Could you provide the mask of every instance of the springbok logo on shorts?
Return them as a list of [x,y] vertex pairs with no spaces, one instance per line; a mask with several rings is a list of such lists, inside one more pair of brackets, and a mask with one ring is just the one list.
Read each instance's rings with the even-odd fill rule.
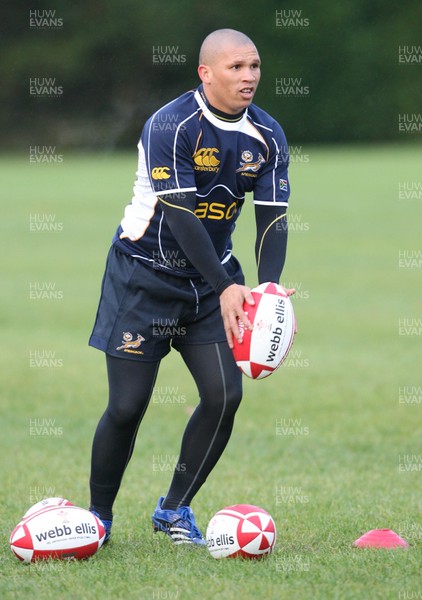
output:
[[142,335],[138,333],[135,341],[131,332],[123,332],[123,336],[122,345],[116,348],[116,350],[122,350],[125,352],[136,354],[143,354],[142,350],[136,350],[136,348],[139,348],[141,344],[146,339]]

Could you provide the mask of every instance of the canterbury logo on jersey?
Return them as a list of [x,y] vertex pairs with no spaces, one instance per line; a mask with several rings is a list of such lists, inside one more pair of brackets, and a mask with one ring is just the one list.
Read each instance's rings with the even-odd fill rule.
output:
[[232,204],[227,207],[225,204],[216,202],[209,203],[207,202],[199,202],[194,212],[196,216],[200,219],[204,219],[205,218],[215,220],[223,220],[221,219],[229,220],[233,218],[236,213],[237,207],[237,202],[233,202]]
[[216,148],[201,148],[193,155],[193,159],[195,163],[195,170],[206,171],[219,172],[219,167],[220,161],[213,155],[219,153],[219,150]]
[[163,166],[165,167],[157,167],[153,168],[151,174],[153,179],[156,180],[169,179],[170,177],[169,169],[171,168]]

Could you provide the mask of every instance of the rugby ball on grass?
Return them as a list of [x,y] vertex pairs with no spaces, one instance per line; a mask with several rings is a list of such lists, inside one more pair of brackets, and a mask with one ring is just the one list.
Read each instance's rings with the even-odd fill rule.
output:
[[49,497],[51,498],[46,498],[38,502],[29,508],[25,514],[21,519],[24,520],[36,513],[45,509],[57,506],[73,506],[73,504],[68,500],[64,498],[60,497]]
[[209,523],[206,534],[207,546],[210,553],[215,559],[240,557],[251,559],[259,559],[273,552],[276,540],[276,526],[270,514],[260,507],[246,504],[237,504],[218,511],[212,518]]
[[252,306],[245,302],[243,307],[253,327],[252,331],[245,328],[243,322],[239,320],[239,325],[243,340],[240,344],[235,338],[233,351],[236,362],[241,371],[247,376],[253,379],[261,379],[270,375],[281,365],[287,356],[292,344],[296,330],[296,322],[293,307],[290,299],[282,287],[275,283],[270,282],[262,284],[250,291],[256,303]]
[[105,531],[103,523],[97,517],[87,510],[72,505],[70,506],[54,506],[35,512],[17,525],[10,536],[10,545],[12,551],[18,559],[26,563],[48,559],[85,559],[93,555],[101,546],[105,537]]

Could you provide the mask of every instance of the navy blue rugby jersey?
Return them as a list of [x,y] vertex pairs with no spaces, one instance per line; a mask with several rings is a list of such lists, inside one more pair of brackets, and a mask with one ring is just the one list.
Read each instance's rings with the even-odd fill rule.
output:
[[197,90],[189,91],[160,109],[146,122],[138,146],[139,154],[137,175],[131,204],[126,207],[124,217],[113,239],[114,244],[122,251],[137,257],[154,268],[162,269],[177,275],[192,277],[200,275],[184,254],[168,227],[158,196],[170,200],[175,193],[180,205],[183,193],[196,192],[195,213],[206,229],[222,264],[230,259],[232,248],[231,236],[247,193],[253,191],[254,204],[287,206],[290,190],[288,179],[288,149],[284,132],[278,123],[264,111],[252,103],[235,121],[212,113],[201,86]]

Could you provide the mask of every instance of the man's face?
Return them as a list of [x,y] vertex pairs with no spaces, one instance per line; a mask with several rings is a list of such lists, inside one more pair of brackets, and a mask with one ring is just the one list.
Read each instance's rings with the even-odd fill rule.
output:
[[228,114],[237,114],[250,105],[252,101],[260,79],[260,57],[254,45],[225,45],[212,60],[210,65],[200,65],[199,74],[204,84],[204,90],[208,100],[212,106]]

